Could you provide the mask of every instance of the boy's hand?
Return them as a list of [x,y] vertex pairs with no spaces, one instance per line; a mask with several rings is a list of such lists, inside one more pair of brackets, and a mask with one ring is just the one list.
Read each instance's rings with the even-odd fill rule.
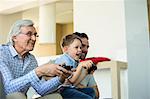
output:
[[83,68],[88,69],[92,67],[93,62],[91,60],[87,60],[87,61],[80,62],[79,65],[81,65]]

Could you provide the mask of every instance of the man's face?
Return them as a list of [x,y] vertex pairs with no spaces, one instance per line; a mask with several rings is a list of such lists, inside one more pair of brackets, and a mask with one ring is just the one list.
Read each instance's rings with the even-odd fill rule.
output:
[[87,38],[81,38],[82,42],[82,54],[80,58],[83,59],[85,59],[86,55],[87,55],[89,46],[89,42]]
[[34,27],[29,27],[25,26],[20,28],[21,32],[20,34],[13,36],[13,40],[15,44],[14,46],[20,50],[20,51],[24,51],[28,52],[33,50],[34,48],[34,47],[36,40],[36,34],[37,36],[36,31]]

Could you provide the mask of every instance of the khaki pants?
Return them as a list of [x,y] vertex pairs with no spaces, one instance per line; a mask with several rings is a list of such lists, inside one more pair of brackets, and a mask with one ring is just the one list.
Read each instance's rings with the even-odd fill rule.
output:
[[[6,99],[27,99],[27,98],[24,94],[17,92],[18,93],[14,93],[6,96]],[[39,98],[35,98],[38,99],[63,99],[61,95],[57,93],[53,93]]]
[[57,93],[52,93],[54,94],[50,94],[43,97],[37,99],[63,99],[61,95]]
[[6,96],[6,99],[27,99],[25,95],[21,93],[17,92],[15,93],[13,93]]

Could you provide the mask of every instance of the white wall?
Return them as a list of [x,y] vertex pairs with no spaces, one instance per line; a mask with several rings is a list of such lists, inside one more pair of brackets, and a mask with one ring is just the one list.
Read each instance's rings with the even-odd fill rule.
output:
[[90,48],[88,56],[105,56],[111,58],[111,59],[127,61],[128,63],[128,86],[129,90],[128,95],[128,99],[150,99],[150,95],[148,94],[150,91],[150,57],[149,36],[147,6],[147,0],[74,0],[74,31],[84,32],[88,34],[90,38]]
[[126,26],[127,40],[127,44],[128,68],[128,76],[129,94],[129,99],[150,99],[149,89],[150,87],[150,82],[149,84],[150,78],[150,68],[149,59],[150,53],[149,40],[148,21],[147,4],[147,0],[125,0],[125,4]]
[[89,52],[88,56],[103,56],[108,57],[112,59],[114,59],[126,61],[126,42],[125,29],[124,10],[124,4],[123,0],[74,0],[74,31],[84,32],[87,33],[90,39],[90,45]]
[[[116,60],[127,61],[126,54],[126,44],[125,25],[125,20],[124,1],[122,0],[74,0],[74,31],[84,32],[87,33],[90,39],[89,41],[90,43],[90,47],[88,55],[89,57],[96,56],[103,56],[108,57],[114,60]],[[97,81],[98,86],[100,90],[101,96],[101,98],[110,98],[112,97],[111,90],[111,80],[110,78],[111,76],[109,71],[101,71],[100,73],[96,73],[95,77]],[[127,81],[121,80],[122,90],[121,88],[122,99],[127,99],[127,88],[122,88],[127,85]],[[121,76],[123,78],[127,78],[125,77],[127,72],[127,71],[125,71],[126,73]]]

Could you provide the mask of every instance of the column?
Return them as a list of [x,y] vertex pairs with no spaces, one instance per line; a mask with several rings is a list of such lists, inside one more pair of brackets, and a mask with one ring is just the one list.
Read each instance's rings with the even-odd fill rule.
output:
[[56,16],[55,18],[56,14],[55,15],[56,10],[55,3],[50,3],[52,4],[45,5],[41,5],[39,9],[39,43],[55,43],[56,39]]

